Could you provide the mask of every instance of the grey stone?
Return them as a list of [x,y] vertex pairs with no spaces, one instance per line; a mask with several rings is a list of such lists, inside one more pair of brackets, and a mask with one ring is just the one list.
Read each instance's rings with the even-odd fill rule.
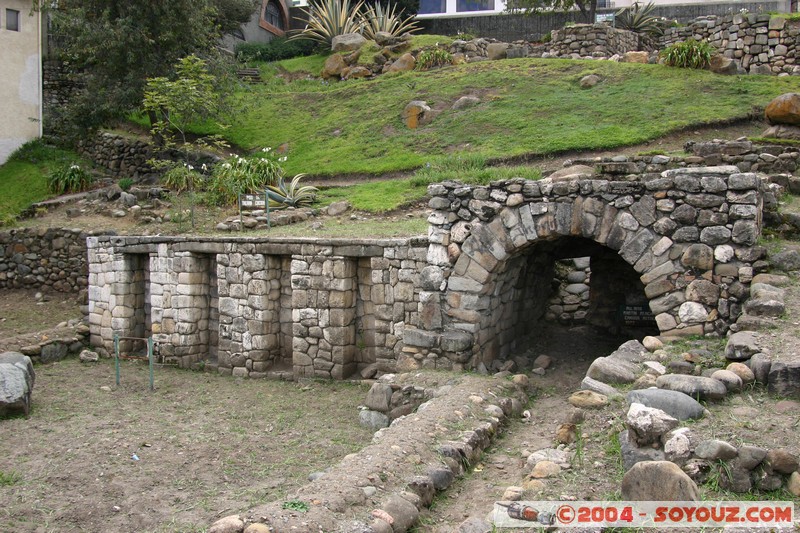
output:
[[57,341],[42,347],[40,358],[42,363],[47,363],[59,361],[65,358],[68,352],[68,347],[66,344]]
[[670,416],[659,409],[648,407],[635,402],[630,405],[627,413],[625,423],[629,430],[629,436],[637,445],[642,446],[648,445],[660,442],[663,435],[678,426],[678,420]]
[[781,448],[777,448],[768,451],[763,462],[773,471],[782,474],[788,475],[798,470],[798,466],[800,466],[797,456],[787,449]]
[[767,453],[766,449],[754,446],[749,446],[745,445],[740,447],[738,450],[737,462],[744,468],[748,470],[752,470],[758,466],[764,459]]
[[359,412],[359,421],[361,425],[376,430],[387,427],[389,426],[390,420],[386,414],[370,410],[363,410]]
[[99,353],[86,349],[85,349],[80,352],[79,359],[80,361],[85,363],[88,362],[95,362],[99,361]]
[[726,386],[719,381],[706,377],[671,374],[657,377],[656,383],[659,388],[681,392],[697,399],[718,400],[724,398],[727,392]]
[[493,529],[492,525],[485,521],[477,517],[469,517],[457,526],[456,533],[491,533]]
[[679,428],[671,432],[664,436],[664,451],[665,459],[680,465],[684,464],[692,457],[693,443],[694,437],[690,430],[685,428]]
[[722,460],[726,461],[734,458],[739,454],[736,448],[727,442],[720,440],[706,440],[699,443],[695,448],[694,453],[697,457],[711,461]]
[[459,97],[459,99],[452,105],[452,110],[458,110],[467,108],[472,107],[480,103],[480,99],[478,97],[470,95]]
[[762,353],[755,353],[750,359],[747,363],[748,363],[753,373],[756,382],[763,385],[768,383],[770,370],[771,370],[772,361],[770,357]]
[[35,372],[30,358],[18,352],[5,352],[0,355],[0,412],[8,411],[17,409],[22,410],[26,417],[30,415],[31,397],[35,379]]
[[639,340],[632,340],[624,343],[607,357],[614,359],[625,361],[632,363],[641,363],[647,360],[651,357],[647,349]]
[[569,167],[563,168],[556,171],[549,175],[548,178],[554,182],[575,180],[580,179],[592,179],[595,175],[595,168],[584,165],[574,165]]
[[633,501],[699,501],[699,491],[694,481],[675,464],[668,461],[650,461],[636,463],[623,477],[621,491],[622,499]]
[[393,495],[380,507],[393,518],[392,529],[397,532],[404,532],[411,528],[416,522],[419,515],[419,511],[416,506],[406,499],[398,495]]
[[626,361],[609,357],[601,357],[594,360],[590,366],[586,375],[589,377],[605,383],[632,383],[636,380],[637,365]]
[[752,483],[749,471],[738,465],[736,461],[733,461],[725,467],[718,465],[720,477],[720,487],[725,490],[740,493],[746,493],[750,491],[752,487]]
[[208,531],[210,533],[242,533],[246,524],[244,522],[239,515],[231,515],[218,520],[211,525]]
[[427,471],[427,475],[431,480],[436,490],[441,491],[446,490],[451,485],[455,478],[453,473],[449,468],[443,467],[432,467]]
[[647,446],[645,447],[638,447],[631,439],[628,430],[623,430],[618,434],[623,464],[623,469],[627,471],[639,462],[648,461],[661,461],[665,459],[664,451]]
[[659,409],[679,420],[690,420],[702,418],[706,414],[706,409],[698,402],[693,398],[682,392],[663,389],[642,389],[628,392],[626,398],[629,404],[635,402],[651,407]]
[[800,362],[786,362],[772,361],[768,376],[768,391],[772,394],[788,398],[800,398]]
[[587,376],[581,381],[581,390],[589,390],[610,398],[622,395],[619,391],[612,386]]
[[800,253],[796,250],[786,250],[770,256],[770,261],[774,267],[782,271],[786,272],[800,270]]
[[749,331],[741,331],[735,333],[729,337],[725,351],[725,355],[728,360],[735,361],[741,361],[749,359],[756,353],[761,351],[758,345],[758,335]]
[[393,391],[390,385],[382,383],[374,383],[368,392],[365,402],[366,407],[372,410],[385,413],[390,410]]

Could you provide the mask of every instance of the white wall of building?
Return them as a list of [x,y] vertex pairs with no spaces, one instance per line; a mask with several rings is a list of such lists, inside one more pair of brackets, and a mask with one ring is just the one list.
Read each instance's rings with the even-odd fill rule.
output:
[[0,0],[0,164],[4,163],[10,154],[26,142],[41,136],[42,101],[41,80],[41,29],[39,13],[31,13],[31,0]]

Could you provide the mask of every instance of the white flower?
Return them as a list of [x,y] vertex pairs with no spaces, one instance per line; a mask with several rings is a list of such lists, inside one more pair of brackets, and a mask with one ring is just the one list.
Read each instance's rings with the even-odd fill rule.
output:
[[262,149],[262,152],[266,153],[271,151],[271,147],[266,147]]
[[70,170],[80,170],[80,166],[76,164],[73,164],[70,166]]
[[279,162],[285,162],[287,160],[287,156],[283,156],[278,159]]
[[202,164],[201,168],[204,172],[205,170],[206,172],[207,168],[206,164]]
[[187,167],[190,171],[194,170],[194,167],[191,165],[187,165]]

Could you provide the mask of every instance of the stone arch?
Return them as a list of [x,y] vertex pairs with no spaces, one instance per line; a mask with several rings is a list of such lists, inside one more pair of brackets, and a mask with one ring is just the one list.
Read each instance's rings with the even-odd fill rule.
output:
[[[750,281],[754,257],[753,246],[760,230],[761,186],[756,174],[740,173],[736,167],[706,167],[677,169],[640,177],[635,181],[577,180],[556,182],[513,180],[494,183],[486,187],[468,187],[452,182],[431,186],[430,243],[428,259],[449,274],[443,296],[443,339],[449,338],[448,331],[464,332],[471,337],[471,352],[491,358],[503,356],[510,332],[491,325],[512,319],[500,304],[511,297],[507,288],[522,275],[518,262],[538,244],[566,238],[581,239],[613,251],[638,274],[659,331],[666,335],[724,333],[738,312],[741,290],[729,290]],[[536,288],[529,288],[527,299],[541,297]],[[459,347],[467,344],[462,332]],[[443,348],[444,355],[454,360]]]

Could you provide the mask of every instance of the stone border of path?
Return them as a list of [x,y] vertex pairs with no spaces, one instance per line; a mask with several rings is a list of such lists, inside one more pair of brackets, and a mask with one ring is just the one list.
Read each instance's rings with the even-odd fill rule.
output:
[[[281,500],[252,509],[246,513],[222,518],[210,526],[209,533],[245,533],[303,531],[369,531],[377,533],[404,532],[415,525],[421,509],[430,506],[436,493],[445,490],[472,465],[494,439],[509,416],[520,416],[527,399],[528,377],[522,374],[509,379],[471,375],[455,376],[436,374],[414,373],[399,375],[385,375],[375,384],[370,396],[378,396],[393,384],[408,385],[432,379],[447,380],[447,384],[419,386],[419,390],[430,390],[433,398],[420,405],[416,412],[395,419],[389,427],[377,431],[371,444],[358,452],[347,456],[338,464],[321,474],[312,475],[315,479]],[[301,502],[309,507],[306,512],[284,508],[284,502]]]

